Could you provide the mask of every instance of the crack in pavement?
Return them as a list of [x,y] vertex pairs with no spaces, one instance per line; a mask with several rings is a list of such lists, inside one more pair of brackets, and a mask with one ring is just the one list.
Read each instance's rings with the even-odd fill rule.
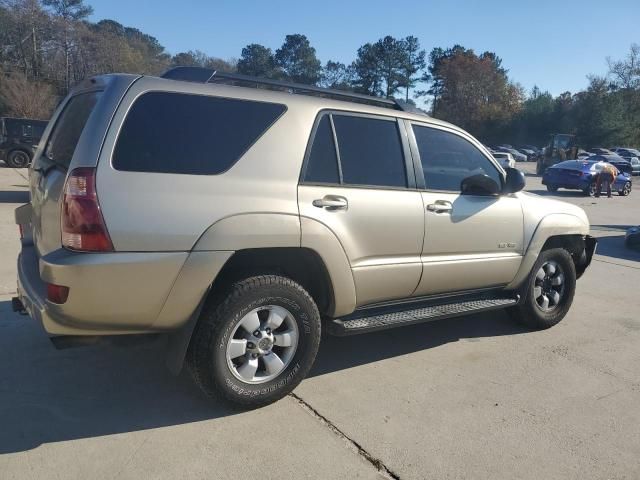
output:
[[400,476],[387,467],[382,461],[371,454],[361,445],[357,442],[349,437],[333,423],[300,397],[293,392],[288,395],[293,398],[299,405],[345,442],[361,456],[365,460],[373,466],[384,477],[395,480],[400,480]]
[[593,261],[595,261],[607,264],[628,268],[640,270],[640,267],[613,262],[600,259],[596,258],[593,258]]

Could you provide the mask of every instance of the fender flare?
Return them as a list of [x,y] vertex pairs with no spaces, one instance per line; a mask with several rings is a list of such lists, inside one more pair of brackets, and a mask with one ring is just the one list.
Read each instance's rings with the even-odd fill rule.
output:
[[589,225],[576,215],[564,213],[554,213],[546,216],[539,222],[530,240],[526,250],[520,267],[514,279],[507,285],[506,289],[513,290],[520,288],[528,276],[545,244],[549,238],[557,236],[574,235],[586,236],[589,232]]

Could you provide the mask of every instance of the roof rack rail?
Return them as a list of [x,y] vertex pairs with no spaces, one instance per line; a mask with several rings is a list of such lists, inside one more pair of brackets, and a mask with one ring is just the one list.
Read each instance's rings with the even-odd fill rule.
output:
[[296,83],[225,72],[203,67],[179,66],[170,69],[160,76],[162,78],[200,83],[223,83],[242,86],[266,87],[279,90],[287,91],[291,93],[315,96],[366,104],[399,110],[424,115],[428,115],[424,111],[406,102],[397,100],[377,97],[350,92]]

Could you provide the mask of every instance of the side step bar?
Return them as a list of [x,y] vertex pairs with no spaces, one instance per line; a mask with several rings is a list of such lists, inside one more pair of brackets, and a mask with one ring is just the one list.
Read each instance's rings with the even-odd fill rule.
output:
[[406,304],[397,306],[395,310],[391,311],[387,308],[382,311],[357,311],[348,316],[330,321],[328,325],[329,333],[336,336],[344,336],[370,332],[408,325],[492,310],[514,306],[519,302],[517,296],[512,297],[472,299],[451,298],[437,302],[426,302]]

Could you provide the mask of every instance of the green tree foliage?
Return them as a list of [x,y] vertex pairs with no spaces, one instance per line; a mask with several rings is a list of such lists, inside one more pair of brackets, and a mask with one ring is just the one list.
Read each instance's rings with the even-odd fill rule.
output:
[[351,90],[354,77],[353,66],[348,66],[343,63],[329,60],[325,65],[322,70],[320,81],[320,86],[327,88],[343,90]]
[[284,79],[293,82],[315,85],[320,80],[321,70],[321,64],[316,55],[316,50],[310,44],[309,40],[305,35],[297,34],[287,35],[283,44],[276,52],[274,57],[275,63],[279,68]]
[[171,62],[172,66],[196,66],[208,68],[218,71],[227,72],[234,72],[236,68],[235,62],[231,60],[229,61],[215,57],[211,57],[199,50],[190,50],[190,51],[178,53],[171,58]]
[[272,50],[259,44],[250,44],[243,48],[239,59],[237,63],[237,71],[242,74],[266,78],[273,78],[277,76],[277,72],[274,58]]
[[391,36],[387,36],[374,43],[363,44],[358,50],[357,57],[352,66],[355,76],[353,83],[356,91],[371,95],[381,95],[387,97],[393,97],[401,88],[405,88],[405,98],[409,99],[409,90],[415,86],[422,78],[420,74],[425,66],[425,52],[421,50],[417,38],[410,36],[403,39],[397,39]]
[[405,101],[410,101],[409,92],[420,82],[426,80],[423,71],[426,66],[426,52],[420,48],[419,40],[413,36],[407,36],[402,42],[404,57],[403,73],[400,85],[405,89]]

